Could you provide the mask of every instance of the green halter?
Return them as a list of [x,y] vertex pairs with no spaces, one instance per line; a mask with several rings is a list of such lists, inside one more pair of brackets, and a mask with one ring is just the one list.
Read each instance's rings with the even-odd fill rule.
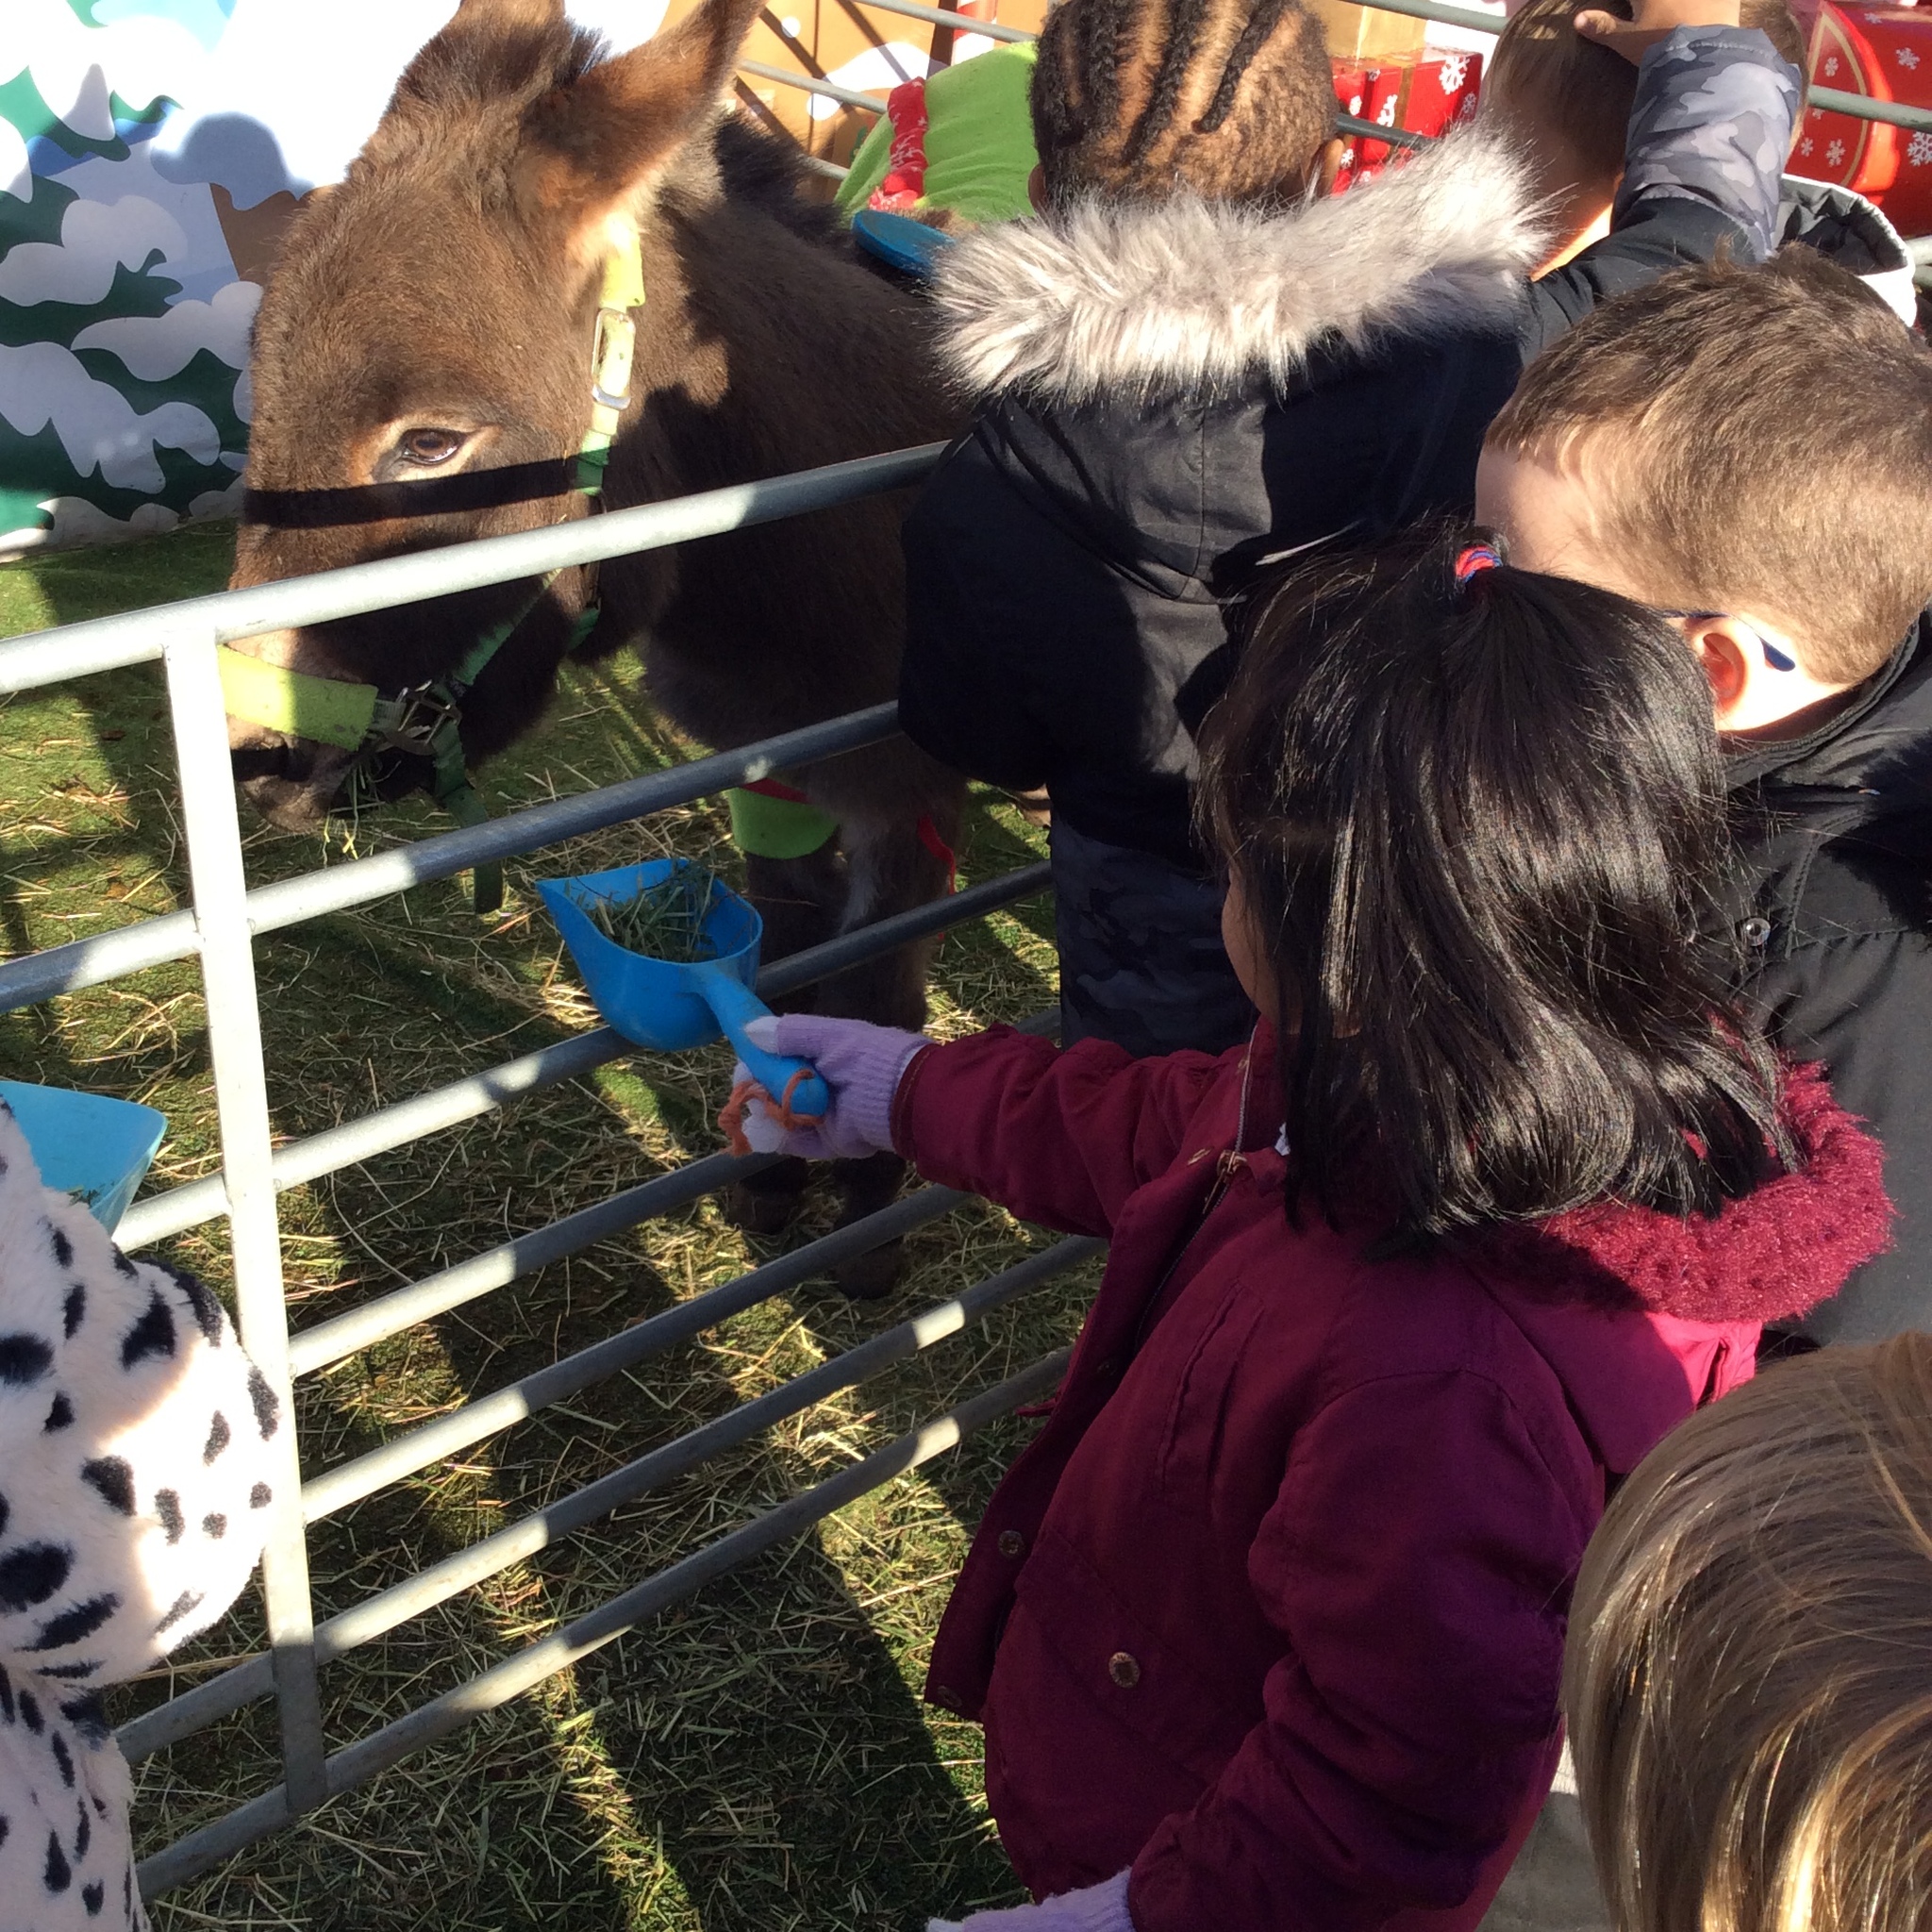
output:
[[[356,753],[346,782],[353,800],[371,785],[376,761],[390,752],[425,758],[432,764],[431,794],[463,826],[481,824],[490,816],[469,774],[460,735],[463,699],[548,591],[559,573],[552,571],[503,619],[483,632],[455,670],[387,697],[373,684],[352,684],[276,666],[225,646],[218,652],[225,702],[228,715],[283,733]],[[591,425],[580,446],[573,488],[597,506],[608,462],[630,393],[636,331],[633,311],[645,302],[640,234],[634,223],[612,224],[592,345]],[[502,903],[502,867],[489,862],[473,872],[473,898],[477,913],[492,911]],[[593,596],[576,620],[568,650],[579,649],[594,627],[600,611]]]

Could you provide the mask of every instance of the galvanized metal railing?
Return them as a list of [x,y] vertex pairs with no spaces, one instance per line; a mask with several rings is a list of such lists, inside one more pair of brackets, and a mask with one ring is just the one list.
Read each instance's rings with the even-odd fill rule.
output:
[[[1807,95],[1810,107],[1915,131],[1932,131],[1932,108],[1915,107],[1813,85]],[[988,22],[919,4],[917,0],[861,0],[861,4],[874,10],[950,26],[964,32],[1009,42],[1030,42],[1039,38],[1035,32]],[[1505,22],[1498,16],[1438,0],[1353,0],[1371,8],[1484,33],[1499,33]],[[886,112],[885,99],[765,63],[740,61],[740,71],[875,114]],[[1339,114],[1336,123],[1342,133],[1412,148],[1426,144],[1433,138],[1386,126],[1352,115]],[[818,163],[823,172],[833,173],[833,164]]]
[[[165,672],[179,772],[192,908],[0,964],[0,1012],[193,956],[204,974],[223,1171],[137,1203],[116,1232],[133,1249],[227,1214],[243,1342],[292,1413],[292,1381],[655,1216],[673,1212],[770,1162],[718,1153],[658,1176],[308,1329],[290,1333],[283,1291],[276,1192],[466,1123],[631,1051],[604,1026],[285,1146],[273,1147],[253,953],[254,937],[664,808],[894,734],[897,707],[882,705],[748,746],[251,891],[246,886],[216,653],[221,642],[274,629],[327,621],[847,503],[923,478],[941,452],[934,444],[640,508],[67,626],[0,643],[0,693],[25,691],[158,659]],[[1099,1243],[1064,1240],[316,1625],[308,1575],[306,1526],[834,1267],[956,1210],[967,1197],[926,1186],[883,1209],[303,1481],[295,1430],[284,1431],[262,1583],[270,1646],[128,1724],[120,1738],[133,1758],[162,1749],[262,1697],[276,1699],[282,1781],[142,1863],[142,1895],[156,1896],[499,1705],[733,1568],[1052,1387],[1065,1363],[1058,1353],[952,1409],[373,1733],[330,1749],[316,1684],[320,1668],[788,1417],[938,1343],[1090,1257]],[[765,967],[758,985],[768,996],[794,990],[908,941],[1046,889],[1047,866],[1035,863]]]

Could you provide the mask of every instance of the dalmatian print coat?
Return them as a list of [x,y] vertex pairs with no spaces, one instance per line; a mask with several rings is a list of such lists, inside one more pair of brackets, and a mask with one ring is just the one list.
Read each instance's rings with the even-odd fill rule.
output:
[[128,1260],[84,1208],[42,1185],[17,1122],[0,1102],[0,1932],[61,1932],[147,1925],[132,1877],[129,1768],[111,1739],[100,1688],[137,1674],[216,1620],[242,1589],[260,1553],[271,1496],[268,1444],[282,1425],[276,1395],[245,1356],[220,1303],[198,1282],[163,1265]]

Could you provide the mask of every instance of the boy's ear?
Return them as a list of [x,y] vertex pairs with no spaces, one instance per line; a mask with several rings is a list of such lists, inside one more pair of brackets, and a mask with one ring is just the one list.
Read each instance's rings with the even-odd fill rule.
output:
[[[744,37],[760,9],[761,0],[704,0],[692,11],[636,49],[597,65],[573,85],[553,91],[529,109],[515,175],[518,198],[540,222],[563,225],[575,251],[586,262],[603,258],[608,218],[632,213],[678,147],[709,121]],[[465,0],[465,7],[538,8],[545,0]]]
[[1737,728],[1751,690],[1756,641],[1726,617],[1707,616],[1686,621],[1687,641],[1697,658],[1712,691],[1715,719],[1720,731]]
[[1043,166],[1037,161],[1028,175],[1026,186],[1027,198],[1032,208],[1037,214],[1047,212],[1047,194]]

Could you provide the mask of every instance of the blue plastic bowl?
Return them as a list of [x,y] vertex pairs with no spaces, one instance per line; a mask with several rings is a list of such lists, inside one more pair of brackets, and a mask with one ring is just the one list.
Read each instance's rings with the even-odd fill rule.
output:
[[[606,898],[622,904],[691,862],[672,858],[590,874],[537,881],[538,888],[578,968],[594,1003],[608,1024],[632,1042],[655,1051],[675,1052],[705,1044],[719,1038],[722,1024],[697,984],[698,971],[691,965],[649,958],[620,946],[603,934],[583,908],[584,902]],[[762,919],[744,900],[721,889],[706,927],[714,950],[700,967],[724,973],[749,990],[757,982]]]
[[166,1116],[150,1107],[88,1092],[0,1080],[0,1096],[13,1111],[45,1184],[78,1197],[111,1234],[133,1199],[166,1132]]

